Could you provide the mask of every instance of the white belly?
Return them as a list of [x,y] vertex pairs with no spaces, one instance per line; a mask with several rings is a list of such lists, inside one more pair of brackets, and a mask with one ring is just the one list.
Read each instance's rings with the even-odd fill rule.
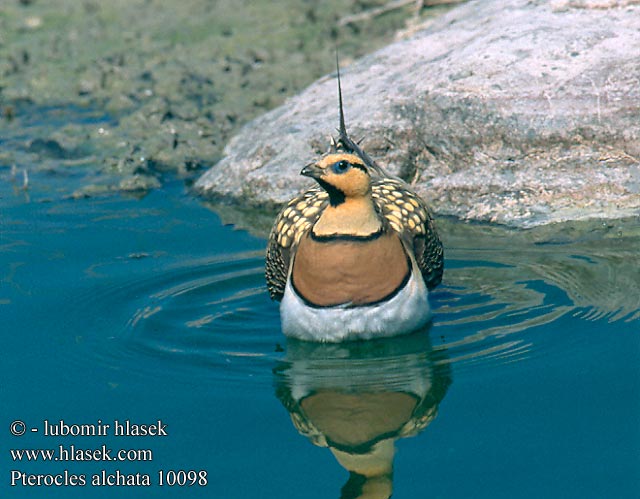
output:
[[283,333],[287,336],[309,341],[336,342],[347,340],[395,336],[412,332],[427,323],[431,316],[427,290],[421,275],[414,266],[410,279],[404,287],[388,301],[368,306],[349,307],[344,305],[329,307],[310,307],[295,291],[288,280],[280,307],[281,320]]

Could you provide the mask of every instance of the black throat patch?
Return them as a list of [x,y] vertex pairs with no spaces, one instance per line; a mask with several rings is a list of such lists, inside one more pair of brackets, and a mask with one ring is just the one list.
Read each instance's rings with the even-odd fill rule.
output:
[[316,179],[320,186],[328,193],[329,197],[329,201],[330,205],[334,207],[339,205],[345,202],[345,194],[340,190],[334,186],[320,179]]

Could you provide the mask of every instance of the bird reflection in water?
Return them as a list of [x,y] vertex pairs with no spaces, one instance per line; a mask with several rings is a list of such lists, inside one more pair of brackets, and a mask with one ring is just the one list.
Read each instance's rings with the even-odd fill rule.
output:
[[451,382],[450,369],[443,352],[432,349],[427,332],[421,331],[411,335],[363,342],[352,342],[337,344],[320,344],[287,339],[287,356],[274,370],[276,395],[289,413],[296,429],[318,446],[328,447],[340,465],[350,472],[349,479],[342,489],[340,499],[371,498],[391,498],[393,486],[393,463],[396,440],[419,434],[435,418],[439,404],[444,397]]

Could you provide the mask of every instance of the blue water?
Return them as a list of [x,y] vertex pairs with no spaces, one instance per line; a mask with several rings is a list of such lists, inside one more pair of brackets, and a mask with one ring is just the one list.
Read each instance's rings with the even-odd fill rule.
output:
[[[430,328],[404,338],[333,346],[287,341],[280,332],[277,306],[268,299],[262,276],[264,239],[222,224],[219,218],[190,194],[181,180],[167,178],[164,187],[140,199],[120,195],[74,200],[64,194],[75,177],[34,171],[27,191],[21,190],[21,177],[0,165],[1,392],[2,497],[135,497],[298,498],[357,497],[363,487],[381,494],[393,487],[393,498],[640,497],[640,305],[620,287],[640,256],[620,242],[620,253],[600,253],[601,244],[557,244],[552,251],[540,244],[515,252],[508,235],[470,243],[444,234],[448,259],[445,280],[432,296],[435,314]],[[16,461],[9,450],[58,448],[60,444],[80,448],[151,449],[154,460],[134,462]],[[86,474],[115,473],[116,468],[124,474],[148,473],[152,486],[11,486],[12,469],[33,475]],[[76,436],[43,436],[43,421],[88,424],[122,422],[167,424],[167,437]],[[346,468],[366,469],[374,446],[395,449],[392,472],[368,479],[349,474]],[[158,470],[206,471],[206,485],[158,486]],[[40,431],[13,437],[9,426],[17,419]],[[610,281],[593,291],[592,280],[603,275]],[[341,465],[331,451],[349,454]],[[609,303],[618,291],[624,303]]]

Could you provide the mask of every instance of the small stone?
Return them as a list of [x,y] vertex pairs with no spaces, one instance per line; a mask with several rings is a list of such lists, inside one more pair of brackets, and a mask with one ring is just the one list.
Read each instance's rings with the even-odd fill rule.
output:
[[128,192],[137,191],[147,191],[158,188],[162,185],[161,184],[158,179],[153,176],[144,174],[134,174],[126,177],[121,180],[118,186],[119,190]]

